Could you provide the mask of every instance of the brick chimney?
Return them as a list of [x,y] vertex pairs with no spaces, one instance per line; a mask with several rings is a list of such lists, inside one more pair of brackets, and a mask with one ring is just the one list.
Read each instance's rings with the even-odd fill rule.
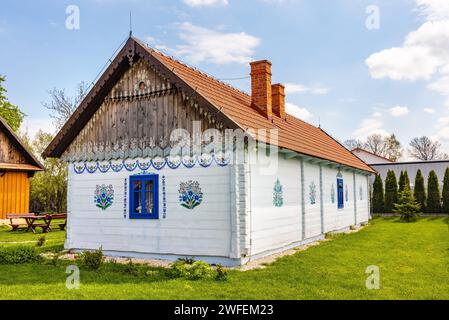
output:
[[252,104],[263,114],[268,118],[272,118],[272,100],[271,71],[271,62],[267,60],[262,60],[250,63],[251,67],[251,90]]
[[285,106],[285,89],[284,85],[280,84],[276,84],[272,85],[272,111],[274,114],[282,119],[286,119]]

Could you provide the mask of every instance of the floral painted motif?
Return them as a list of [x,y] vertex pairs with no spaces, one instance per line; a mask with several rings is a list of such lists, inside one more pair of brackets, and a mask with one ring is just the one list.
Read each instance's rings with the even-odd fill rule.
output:
[[97,185],[95,191],[94,195],[94,199],[95,205],[103,210],[105,210],[110,207],[113,203],[114,197],[114,190],[112,185],[107,186],[107,185],[102,184],[104,185]]
[[[220,166],[227,166],[231,161],[231,154],[221,152],[216,154],[207,154],[203,155],[199,158],[195,156],[191,156],[159,157],[155,157],[151,159],[147,158],[135,161],[112,160],[107,162],[94,162],[74,163],[73,167],[76,174],[81,174],[86,171],[91,174],[99,171],[102,173],[107,173],[110,169],[114,172],[120,172],[124,170],[131,172],[137,170],[137,169],[145,171],[151,168],[151,167],[157,170],[161,170],[166,166],[172,169],[177,169],[182,165],[186,168],[192,168],[198,165],[204,168],[211,166],[214,163]],[[125,157],[123,155],[119,157]]]
[[180,183],[179,194],[179,200],[182,207],[192,210],[201,204],[203,200],[203,195],[198,181],[189,180],[189,181]]
[[335,202],[335,189],[334,184],[332,184],[331,189],[331,203],[334,204]]
[[273,203],[275,207],[282,207],[283,205],[283,188],[279,180],[280,179],[277,179],[274,186],[273,193]]
[[309,186],[309,196],[310,204],[312,205],[316,204],[316,194],[317,196],[316,184],[312,181]]
[[363,188],[361,185],[359,188],[359,197],[362,202],[363,199]]
[[348,187],[349,186],[345,185],[345,201],[348,202],[349,200],[349,194]]

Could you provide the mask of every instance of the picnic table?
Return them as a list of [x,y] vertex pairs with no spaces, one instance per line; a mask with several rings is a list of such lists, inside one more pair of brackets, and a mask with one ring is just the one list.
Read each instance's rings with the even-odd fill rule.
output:
[[[65,229],[67,221],[67,214],[14,214],[8,214],[6,218],[10,219],[10,224],[12,228],[12,232],[21,229],[25,229],[25,233],[31,230],[34,234],[37,227],[43,228],[41,230],[45,233],[52,231],[51,224],[53,220],[63,220],[63,222],[57,224],[61,231]],[[22,219],[26,221],[26,225],[20,223],[14,222],[18,219]]]

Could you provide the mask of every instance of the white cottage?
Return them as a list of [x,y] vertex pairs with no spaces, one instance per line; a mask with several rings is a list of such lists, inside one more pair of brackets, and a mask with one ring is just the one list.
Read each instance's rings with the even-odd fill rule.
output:
[[[69,163],[68,192],[68,218],[66,248],[84,250],[102,247],[107,255],[175,259],[181,257],[192,257],[226,265],[240,265],[254,259],[322,238],[326,232],[344,230],[369,220],[368,176],[374,171],[322,130],[285,113],[284,86],[271,83],[271,63],[265,60],[251,63],[251,96],[161,53],[130,37],[122,49],[46,150],[44,157],[60,157]],[[217,132],[226,138],[220,141]]]

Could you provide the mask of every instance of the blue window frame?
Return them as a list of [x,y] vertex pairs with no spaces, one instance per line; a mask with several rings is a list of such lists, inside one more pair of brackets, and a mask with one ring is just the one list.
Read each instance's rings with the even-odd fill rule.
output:
[[344,207],[344,186],[343,179],[341,178],[337,178],[337,189],[338,207],[339,209],[343,209]]
[[130,176],[130,219],[159,219],[159,194],[158,190],[159,186],[159,175],[139,175],[139,176]]

